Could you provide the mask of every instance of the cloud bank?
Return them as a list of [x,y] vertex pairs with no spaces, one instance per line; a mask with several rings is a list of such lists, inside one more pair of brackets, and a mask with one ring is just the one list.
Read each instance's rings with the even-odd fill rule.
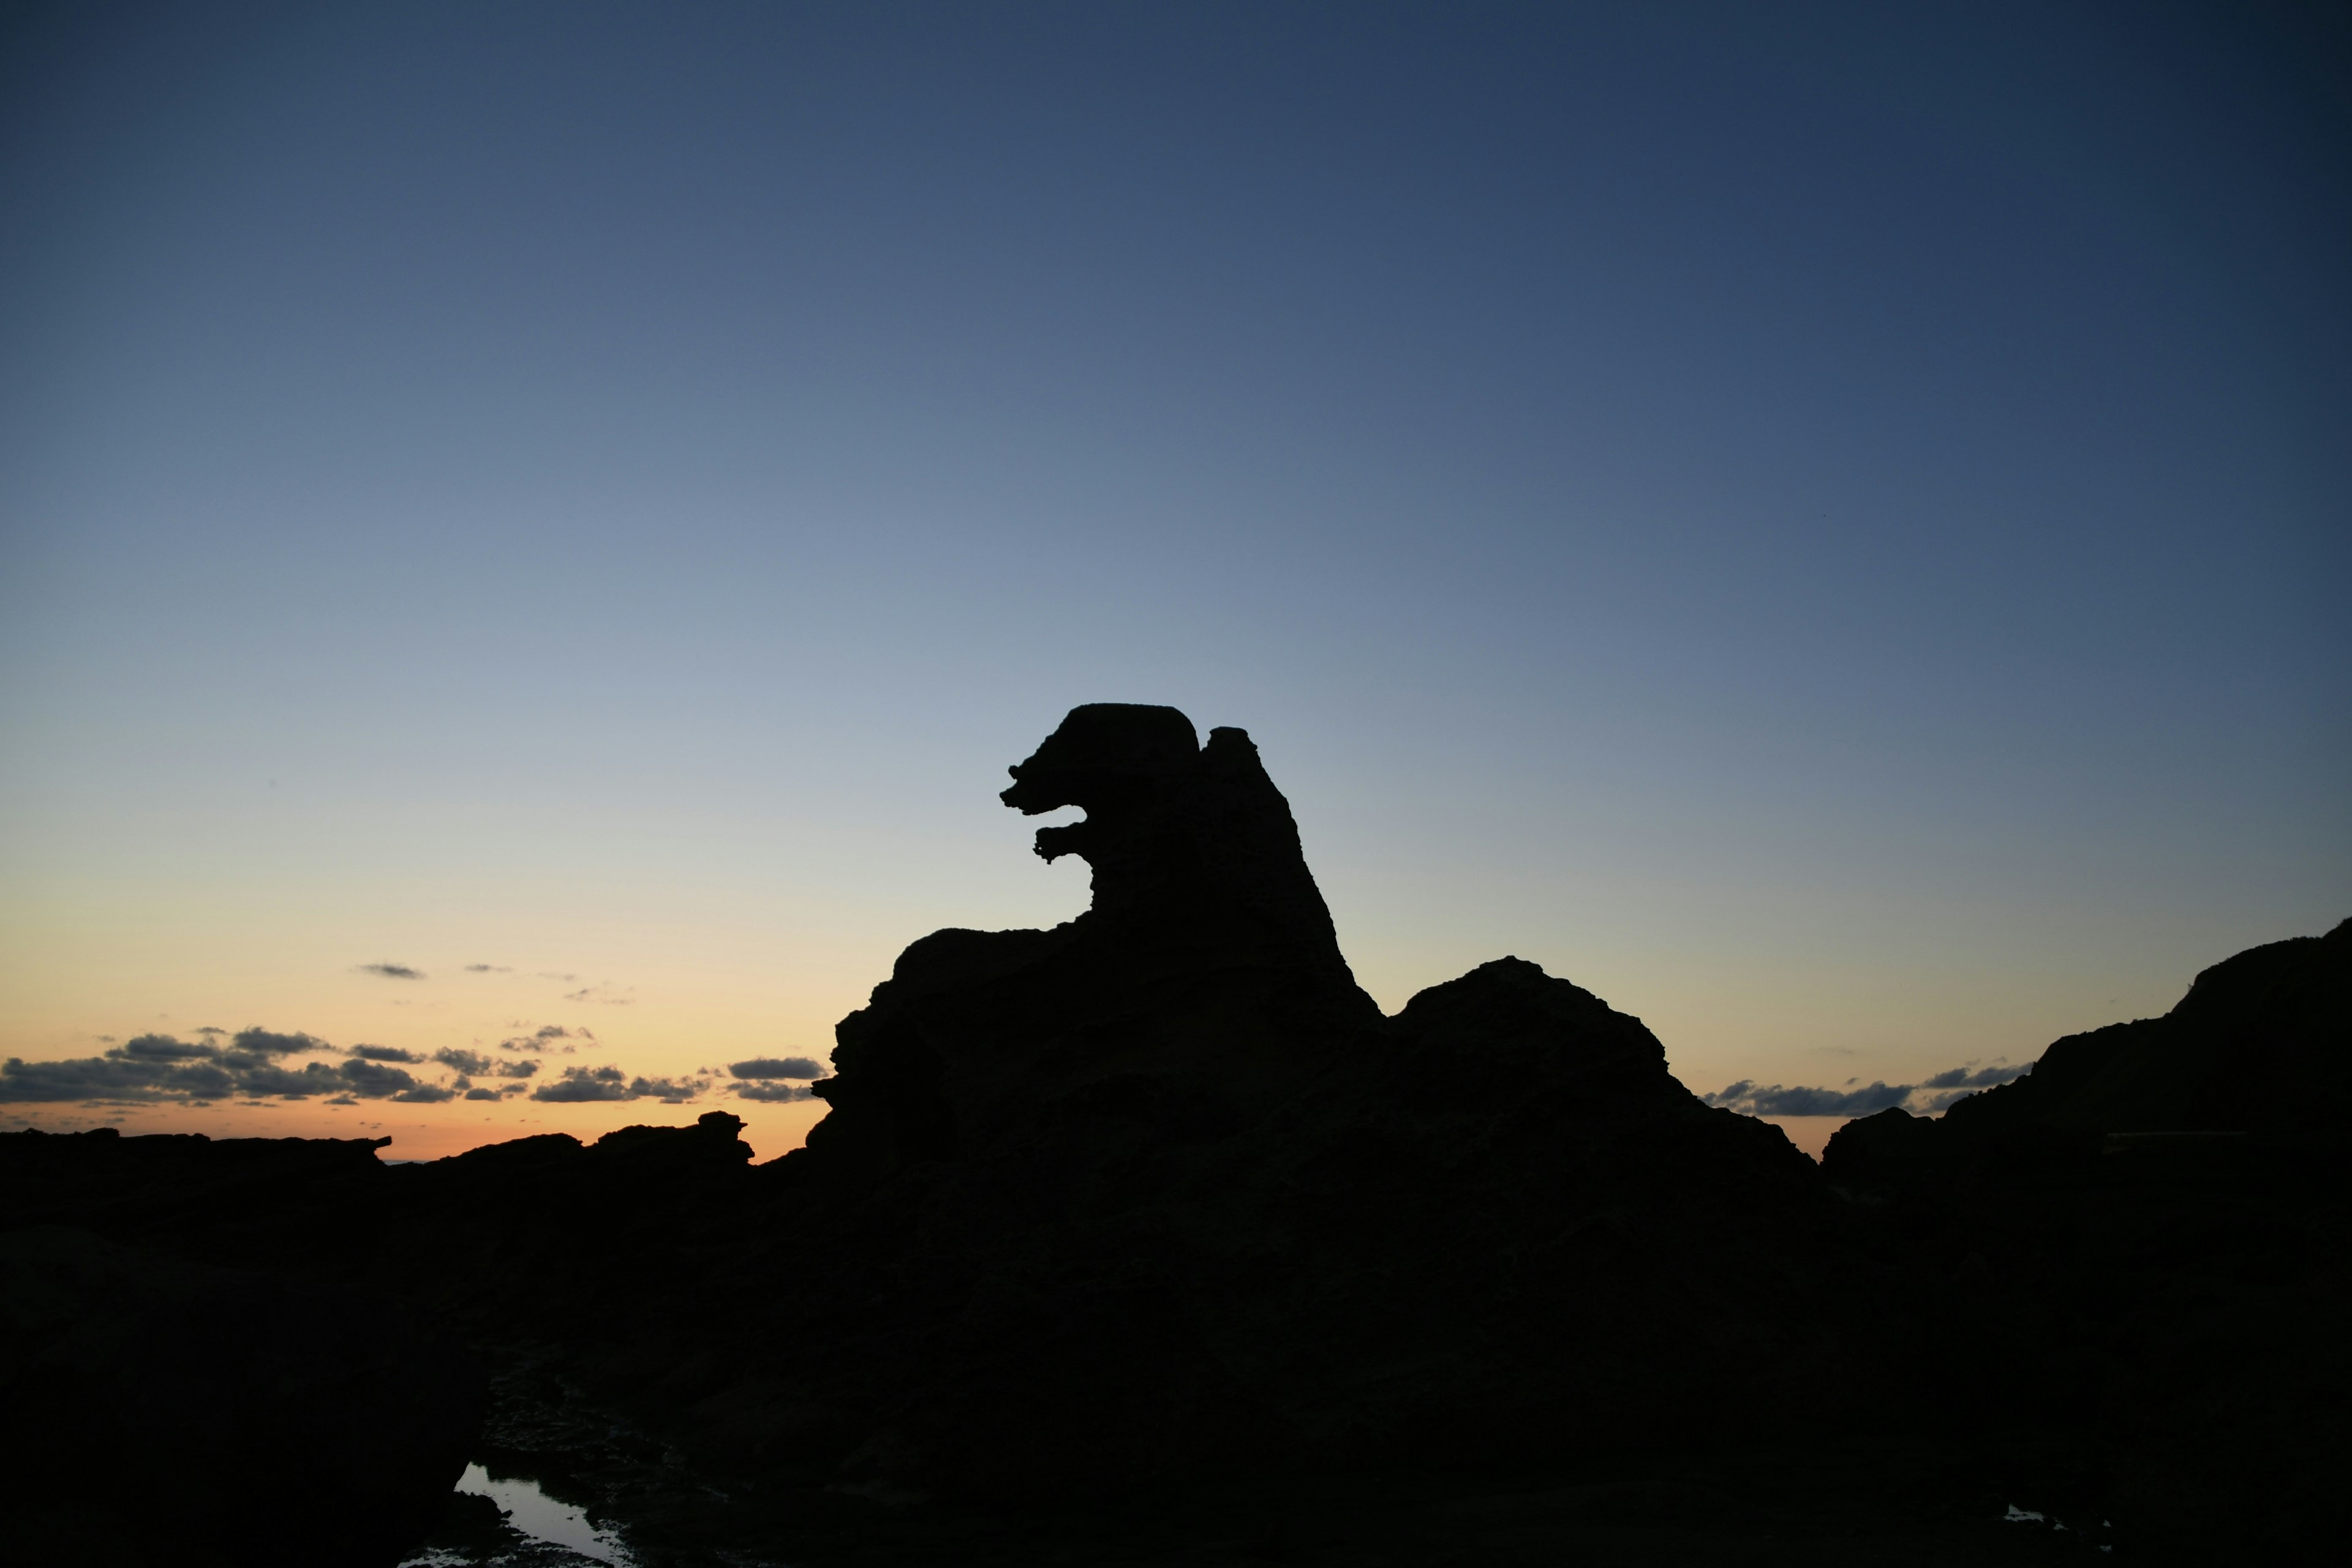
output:
[[709,1085],[700,1075],[684,1079],[632,1077],[614,1066],[590,1068],[574,1066],[562,1068],[558,1078],[533,1089],[530,1097],[536,1101],[553,1103],[579,1103],[653,1099],[667,1104],[683,1104],[698,1097]]
[[359,1045],[340,1060],[289,1065],[288,1058],[330,1052],[328,1042],[304,1033],[280,1033],[256,1026],[237,1032],[226,1047],[212,1042],[218,1030],[199,1031],[209,1037],[191,1042],[159,1034],[142,1035],[96,1057],[33,1062],[12,1057],[0,1065],[0,1102],[208,1103],[231,1098],[302,1100],[329,1095],[331,1104],[377,1099],[404,1103],[436,1103],[455,1098],[457,1089],[421,1080],[399,1064],[419,1065],[425,1058],[396,1047]]
[[1917,1113],[1938,1113],[1958,1100],[2029,1074],[2032,1063],[1977,1068],[1973,1064],[1938,1073],[1914,1084],[1890,1085],[1879,1080],[1864,1087],[1838,1089],[1804,1086],[1761,1085],[1744,1079],[1701,1098],[1706,1104],[1759,1116],[1867,1116],[1898,1105]]

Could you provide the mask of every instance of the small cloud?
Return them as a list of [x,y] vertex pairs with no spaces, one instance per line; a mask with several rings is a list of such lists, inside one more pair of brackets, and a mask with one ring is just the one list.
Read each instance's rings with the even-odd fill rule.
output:
[[1701,1097],[1706,1103],[1757,1116],[1864,1116],[1898,1105],[1907,1098],[1913,1086],[1876,1083],[1852,1090],[1809,1087],[1759,1086],[1749,1080],[1741,1080],[1717,1092]]
[[302,1054],[332,1049],[324,1040],[301,1033],[279,1034],[255,1026],[237,1032],[232,1041],[235,1051],[256,1057],[267,1057]]
[[614,1066],[593,1068],[573,1067],[563,1068],[557,1080],[541,1085],[530,1094],[533,1100],[556,1103],[632,1100],[650,1098],[672,1104],[684,1103],[697,1097],[705,1086],[693,1079],[632,1078]]
[[591,985],[563,994],[563,999],[569,1002],[614,1006],[634,1005],[634,997],[625,994],[625,990],[617,991],[609,985]]
[[742,1099],[762,1102],[788,1102],[811,1099],[812,1095],[810,1087],[776,1081],[757,1080],[733,1083],[729,1086],[730,1092]]
[[469,1088],[465,1091],[464,1099],[468,1101],[498,1101],[501,1097],[498,1090],[482,1088]]
[[755,1058],[729,1065],[728,1071],[733,1078],[744,1079],[813,1079],[824,1076],[824,1068],[813,1058],[804,1057]]
[[428,1084],[418,1084],[388,1097],[394,1102],[408,1103],[438,1103],[456,1098],[457,1091],[448,1088]]
[[396,1069],[371,1068],[369,1063],[354,1062],[334,1066],[318,1062],[307,1063],[299,1072],[263,1060],[249,1066],[240,1065],[235,1081],[236,1091],[255,1099],[274,1095],[299,1100],[314,1094],[340,1092],[346,1088],[343,1067],[391,1072],[404,1079]]
[[227,1031],[217,1026],[201,1026],[192,1032],[198,1035],[207,1037],[217,1037],[226,1035]]
[[465,965],[464,972],[474,973],[511,973],[509,966],[477,963]]
[[347,1094],[327,1100],[324,1103],[331,1106],[345,1107],[355,1106],[360,1102]]
[[148,1061],[175,1061],[215,1058],[220,1055],[218,1048],[207,1043],[184,1043],[172,1037],[156,1034],[149,1034],[135,1037],[126,1044],[106,1054],[110,1057]]
[[[411,1092],[423,1087],[414,1076],[399,1068],[383,1066],[362,1059],[349,1059],[341,1064],[341,1072],[351,1091],[363,1098],[408,1098]],[[447,1098],[447,1091],[441,1091],[437,1098]]]
[[423,972],[409,965],[385,962],[358,964],[355,971],[394,980],[421,980],[426,977]]
[[569,1054],[577,1048],[572,1045],[556,1043],[580,1040],[594,1043],[595,1037],[592,1031],[584,1027],[571,1030],[562,1026],[549,1025],[539,1027],[532,1034],[511,1037],[500,1042],[498,1048],[503,1051],[521,1052],[534,1050],[555,1049]]
[[496,1063],[494,1068],[496,1077],[515,1079],[529,1079],[537,1073],[541,1064],[536,1059]]
[[574,1067],[563,1068],[561,1077],[555,1081],[541,1085],[530,1097],[536,1101],[557,1103],[626,1100],[635,1097],[630,1093],[627,1076],[615,1067],[596,1068]]
[[351,1058],[368,1061],[415,1065],[426,1059],[419,1054],[399,1047],[363,1044],[357,1044],[349,1048]]
[[565,973],[545,972],[538,972],[537,977],[566,984],[572,984],[577,982],[576,974]]
[[435,1052],[432,1058],[435,1062],[446,1066],[466,1076],[488,1076],[495,1066],[491,1058],[478,1052],[456,1047],[445,1047]]
[[2032,1067],[2028,1066],[1992,1066],[1971,1071],[1969,1068],[1953,1068],[1924,1079],[1918,1087],[1925,1089],[1937,1090],[1958,1089],[1978,1089],[1998,1086],[2029,1074]]

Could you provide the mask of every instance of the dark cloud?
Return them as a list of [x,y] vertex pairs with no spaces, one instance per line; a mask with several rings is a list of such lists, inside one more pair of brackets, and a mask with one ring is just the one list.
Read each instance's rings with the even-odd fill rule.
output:
[[398,1068],[389,1067],[353,1058],[341,1064],[341,1075],[352,1091],[365,1098],[381,1098],[397,1095],[418,1087],[418,1081],[409,1073]]
[[468,1088],[465,1092],[463,1098],[468,1101],[497,1101],[501,1098],[499,1092],[494,1089],[480,1088]]
[[221,1054],[218,1048],[207,1043],[184,1043],[170,1036],[150,1034],[138,1037],[106,1055],[127,1059],[164,1062],[215,1058]]
[[328,1100],[324,1103],[332,1106],[356,1106],[360,1101],[348,1095],[343,1095]]
[[374,974],[385,978],[400,980],[422,980],[425,977],[423,972],[411,966],[398,963],[380,962],[356,965],[357,972]]
[[530,1078],[537,1073],[541,1064],[538,1059],[494,1063],[495,1075],[500,1078],[520,1079]]
[[510,966],[497,965],[478,963],[464,965],[465,973],[511,973]]
[[541,1085],[530,1094],[533,1100],[562,1103],[632,1100],[626,1075],[616,1068],[566,1067],[558,1080]]
[[429,1084],[417,1084],[388,1097],[394,1102],[412,1103],[438,1103],[456,1098],[457,1091],[449,1088]]
[[1968,1068],[1954,1068],[1922,1080],[1918,1088],[1932,1090],[1946,1090],[1957,1089],[1978,1089],[2002,1085],[2031,1072],[2031,1064],[2019,1066],[1992,1066],[1971,1071]]
[[419,1054],[403,1048],[358,1043],[350,1048],[350,1055],[353,1058],[373,1062],[415,1065],[427,1059]]
[[541,1026],[530,1034],[509,1037],[499,1044],[499,1050],[518,1052],[539,1049],[556,1049],[568,1053],[577,1048],[568,1042],[576,1040],[595,1043],[595,1037],[592,1031],[584,1027],[574,1029],[554,1025]]
[[824,1076],[824,1069],[813,1058],[803,1057],[775,1058],[756,1058],[729,1065],[728,1071],[733,1078],[746,1079],[813,1079]]
[[1759,1086],[1744,1079],[1702,1099],[1707,1103],[1758,1116],[1864,1116],[1901,1103],[1909,1096],[1913,1086],[1874,1082],[1865,1088],[1850,1090],[1809,1087]]
[[0,1066],[0,1102],[54,1102],[97,1100],[138,1101],[220,1096],[233,1091],[236,1080],[228,1071],[210,1061],[176,1062],[133,1058],[110,1052],[107,1056],[32,1063],[12,1057]]
[[349,1062],[340,1068],[322,1063],[308,1063],[299,1071],[262,1061],[236,1072],[235,1089],[251,1099],[272,1095],[299,1100],[317,1094],[334,1094],[356,1089],[344,1077],[344,1069],[369,1067],[369,1063]]
[[479,1053],[461,1048],[445,1047],[435,1052],[431,1058],[436,1062],[451,1068],[460,1074],[469,1076],[488,1076],[495,1066],[491,1058]]
[[331,1048],[324,1040],[301,1033],[281,1034],[264,1029],[257,1026],[237,1032],[231,1042],[235,1050],[254,1057],[266,1057],[303,1054],[326,1051]]
[[531,1092],[530,1099],[544,1102],[623,1101],[651,1098],[671,1104],[684,1103],[698,1095],[706,1085],[693,1079],[632,1078],[614,1066],[593,1068],[566,1067],[555,1081],[542,1084]]
[[742,1099],[765,1102],[788,1102],[812,1098],[809,1087],[775,1081],[757,1080],[734,1083],[729,1086],[730,1092]]
[[1901,1104],[1927,1113],[1938,1112],[1969,1095],[2026,1075],[2032,1069],[2031,1063],[2019,1066],[1962,1067],[1937,1073],[1916,1084],[1891,1085],[1875,1081],[1866,1087],[1838,1089],[1802,1086],[1760,1085],[1744,1079],[1701,1098],[1706,1103],[1759,1116],[1866,1116]]
[[217,1026],[207,1026],[197,1028],[192,1032],[201,1036],[215,1037],[226,1035],[227,1031]]

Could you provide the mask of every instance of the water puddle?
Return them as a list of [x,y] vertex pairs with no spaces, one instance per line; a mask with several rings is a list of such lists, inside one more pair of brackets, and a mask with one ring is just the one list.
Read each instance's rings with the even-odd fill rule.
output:
[[[530,1542],[558,1548],[574,1559],[593,1560],[623,1568],[635,1568],[636,1559],[627,1551],[615,1531],[593,1524],[583,1509],[549,1496],[536,1480],[516,1477],[493,1478],[479,1462],[468,1464],[454,1490],[488,1498],[503,1513],[505,1526]],[[462,1568],[470,1564],[511,1561],[505,1552],[482,1553],[437,1546],[403,1564],[403,1568]],[[528,1561],[534,1565],[562,1561],[559,1555],[531,1552]]]

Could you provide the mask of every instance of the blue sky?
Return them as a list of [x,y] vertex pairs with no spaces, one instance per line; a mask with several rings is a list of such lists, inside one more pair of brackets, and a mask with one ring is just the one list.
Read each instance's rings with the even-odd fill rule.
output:
[[[1538,960],[1651,1021],[1691,1084],[1919,1078],[2168,1005],[2205,963],[2352,913],[2352,551],[2347,542],[2352,258],[2343,36],[2247,6],[1664,7],[408,5],[35,9],[12,26],[0,103],[0,1047],[42,1059],[175,1021],[462,1045],[543,1001],[448,991],[465,962],[593,976],[635,994],[616,1051],[633,1070],[814,1049],[908,940],[941,924],[1050,923],[1083,903],[1083,869],[1032,862],[997,781],[1076,701],[1158,700],[1252,731],[1289,795],[1358,972],[1385,1005],[1504,951]],[[353,965],[382,960],[430,975],[397,996]]]

